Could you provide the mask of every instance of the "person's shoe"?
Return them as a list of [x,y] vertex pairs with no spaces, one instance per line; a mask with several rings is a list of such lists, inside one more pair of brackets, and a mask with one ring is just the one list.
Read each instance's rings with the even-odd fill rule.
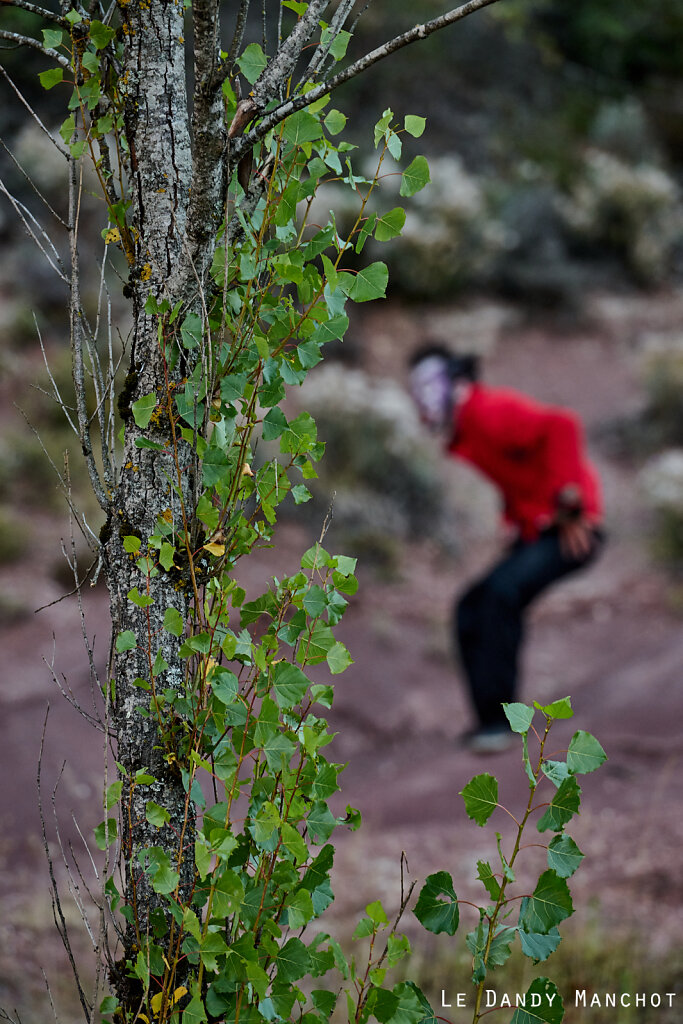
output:
[[461,746],[473,753],[482,754],[491,754],[503,752],[515,745],[515,736],[507,726],[503,725],[481,727],[471,731],[463,736],[461,740]]

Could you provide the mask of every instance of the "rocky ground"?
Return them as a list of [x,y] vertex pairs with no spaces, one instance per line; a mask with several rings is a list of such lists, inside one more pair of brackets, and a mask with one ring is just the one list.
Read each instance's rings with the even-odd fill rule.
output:
[[[353,326],[365,369],[401,379],[404,355],[427,329],[486,352],[489,380],[523,389],[540,399],[570,405],[583,416],[605,485],[610,542],[598,564],[545,597],[534,610],[526,655],[522,699],[546,701],[571,693],[576,720],[557,726],[556,746],[565,747],[575,727],[595,733],[610,757],[602,770],[584,780],[582,811],[572,833],[587,857],[572,884],[577,912],[572,928],[603,945],[641,935],[655,960],[683,947],[683,792],[679,782],[683,748],[683,632],[674,582],[651,558],[647,544],[648,512],[637,482],[637,465],[611,455],[604,428],[616,418],[634,414],[643,400],[637,372],[637,349],[645,331],[674,329],[683,311],[683,296],[669,295],[655,299],[602,297],[593,301],[585,325],[556,328],[520,320],[515,313],[492,306],[433,311],[378,304]],[[442,868],[452,873],[459,896],[480,898],[474,883],[477,859],[495,856],[494,830],[509,834],[509,819],[499,810],[484,831],[466,818],[459,792],[471,776],[486,769],[499,777],[501,801],[514,811],[526,803],[527,786],[518,750],[482,760],[457,746],[457,737],[470,723],[469,710],[450,658],[449,622],[454,593],[496,555],[495,519],[491,494],[465,471],[445,461],[458,514],[461,556],[448,558],[425,538],[407,546],[392,578],[379,578],[361,568],[362,587],[340,629],[356,661],[339,680],[331,720],[339,733],[333,749],[335,760],[348,762],[341,799],[363,811],[363,829],[340,836],[336,865],[337,900],[328,925],[347,932],[369,899],[382,898],[390,910],[399,903],[402,852],[412,879]],[[58,693],[48,665],[88,704],[88,683],[77,609],[72,598],[0,626],[2,723],[0,817],[0,1008],[22,1007],[24,1024],[50,1018],[40,970],[44,967],[57,998],[67,1000],[68,984],[53,929],[36,798],[36,771],[47,702],[50,706],[42,768],[46,812],[51,815],[52,788],[60,777],[56,799],[65,841],[79,842],[74,818],[86,833],[100,820],[102,740]],[[35,519],[32,544],[23,561],[0,568],[0,587],[25,609],[55,601],[66,588],[46,572],[66,526],[47,515]],[[452,975],[462,953],[462,939],[432,946],[407,922],[419,955],[432,962],[426,992],[438,1004],[441,989],[467,987]],[[292,568],[311,539],[300,526],[287,524],[277,552],[255,559],[244,576],[245,585],[256,587],[265,576]],[[88,596],[88,627],[96,636],[96,656],[106,653],[106,595],[98,589]],[[617,983],[593,974],[590,957],[581,967],[584,988]],[[538,851],[529,850],[530,871],[539,866]],[[50,823],[51,850],[57,839]]]

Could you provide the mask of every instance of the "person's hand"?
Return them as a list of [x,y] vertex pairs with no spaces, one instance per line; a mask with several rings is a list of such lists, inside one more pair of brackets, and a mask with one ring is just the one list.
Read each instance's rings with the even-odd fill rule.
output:
[[564,557],[579,561],[586,558],[590,554],[593,544],[594,537],[591,525],[585,518],[581,517],[575,519],[562,521],[558,524],[560,547]]

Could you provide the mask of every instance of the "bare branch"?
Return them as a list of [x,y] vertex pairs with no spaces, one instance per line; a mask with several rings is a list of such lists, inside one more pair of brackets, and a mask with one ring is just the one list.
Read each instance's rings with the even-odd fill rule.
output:
[[7,154],[10,159],[24,178],[29,186],[47,208],[63,227],[67,227],[66,223],[39,189],[34,181],[14,155],[1,137],[0,144]]
[[259,109],[273,96],[276,88],[288,80],[304,47],[315,30],[321,17],[328,5],[329,0],[311,0],[305,13],[299,20],[292,31],[280,46],[277,52],[254,84],[252,90],[253,99]]
[[57,383],[51,370],[44,345],[41,331],[35,314],[34,312],[33,318],[46,371],[53,389],[52,399],[57,402],[73,432],[78,436],[78,430],[70,415],[70,410],[63,399]]
[[226,147],[226,131],[219,65],[219,19],[218,0],[195,0],[193,11],[195,42],[195,83],[192,120],[193,148],[193,162],[190,207],[188,218],[191,264],[199,264],[199,273],[202,280],[208,268],[199,257],[200,252],[207,252],[209,265],[212,258],[206,244],[215,236],[223,212],[226,177],[224,167]]
[[228,77],[232,72],[238,52],[241,47],[244,35],[250,2],[250,0],[241,0],[240,7],[237,18],[228,56],[223,66],[224,77]]
[[34,38],[5,30],[0,29],[0,39],[8,40],[18,46],[28,46],[37,50],[47,57],[58,62],[62,67],[71,69],[71,63],[68,58],[53,48],[46,47]]
[[17,7],[38,15],[42,18],[53,22],[60,25],[68,31],[69,25],[65,18],[49,10],[31,3],[26,0],[2,0],[6,5]]
[[[64,271],[61,259],[50,238],[27,207],[11,194],[0,178],[0,193],[4,194],[15,210],[22,222],[25,229],[43,254],[50,265],[64,283],[68,285],[68,279]],[[47,248],[52,250],[53,257],[48,253]],[[30,222],[36,226],[34,230]],[[45,244],[40,239],[41,234]]]
[[69,158],[69,153],[54,137],[31,106],[4,68],[0,64],[0,72],[17,96],[19,100],[29,113],[32,118],[57,150],[63,155],[67,161]]
[[77,178],[77,163],[73,159],[70,163],[69,184],[69,228],[71,261],[70,300],[70,326],[72,354],[72,368],[76,401],[79,436],[93,491],[102,509],[107,513],[110,503],[103,486],[93,454],[86,398],[83,353],[83,346],[85,330],[80,297],[80,268],[78,246],[78,223],[80,207],[80,183]]
[[239,158],[243,153],[266,135],[271,129],[293,113],[306,107],[329,93],[345,82],[361,74],[374,64],[400,49],[432,34],[462,19],[479,10],[498,2],[498,0],[469,0],[465,4],[423,24],[416,25],[410,30],[388,41],[367,54],[327,81],[319,84],[306,93],[287,101],[269,113],[250,131],[237,139],[234,145],[235,157]]
[[309,65],[307,72],[307,78],[311,78],[315,77],[324,65],[329,55],[332,46],[339,33],[342,29],[357,0],[342,0],[334,14],[329,27],[329,41],[325,47],[320,46],[316,51]]

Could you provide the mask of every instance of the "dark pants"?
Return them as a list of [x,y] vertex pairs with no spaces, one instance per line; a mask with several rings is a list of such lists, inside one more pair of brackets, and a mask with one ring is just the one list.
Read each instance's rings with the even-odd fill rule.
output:
[[519,653],[524,633],[524,613],[532,601],[552,583],[590,563],[601,549],[602,535],[596,531],[592,548],[587,557],[579,559],[565,556],[561,550],[557,530],[550,529],[531,542],[517,541],[488,574],[467,590],[455,606],[455,622],[460,656],[469,687],[471,698],[481,726],[486,727],[508,724],[501,703],[516,700]]

